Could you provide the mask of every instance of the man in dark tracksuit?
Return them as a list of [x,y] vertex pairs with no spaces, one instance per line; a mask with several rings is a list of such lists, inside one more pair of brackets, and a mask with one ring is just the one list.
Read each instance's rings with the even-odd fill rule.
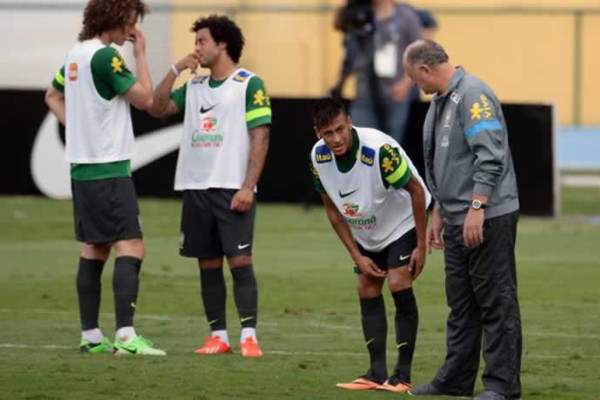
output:
[[447,303],[451,310],[447,322],[447,352],[445,361],[432,382],[408,391],[413,395],[441,395],[472,396],[479,365],[481,345],[486,366],[482,377],[485,391],[475,399],[482,400],[518,399],[521,395],[520,370],[522,346],[520,314],[517,294],[516,267],[514,254],[519,205],[515,173],[509,147],[505,122],[498,99],[487,85],[467,72],[461,67],[456,68],[448,62],[448,56],[439,44],[428,40],[422,40],[410,45],[404,57],[405,68],[412,80],[427,93],[434,94],[424,125],[424,146],[427,181],[436,202],[427,235],[428,246],[444,250],[445,258]]

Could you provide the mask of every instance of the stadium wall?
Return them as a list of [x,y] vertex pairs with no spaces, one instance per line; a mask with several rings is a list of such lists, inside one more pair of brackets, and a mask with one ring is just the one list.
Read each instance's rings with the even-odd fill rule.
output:
[[[0,106],[6,114],[0,121],[0,131],[4,133],[0,163],[0,194],[42,194],[56,198],[70,198],[69,164],[64,160],[64,131],[43,104],[44,91],[0,90]],[[517,173],[522,213],[550,217],[558,214],[560,200],[557,186],[554,144],[555,140],[553,107],[545,105],[518,105],[504,104],[503,108],[509,131],[509,138]],[[312,204],[319,201],[314,191],[308,164],[308,154],[316,140],[309,117],[315,99],[272,98],[272,105],[274,116],[269,152],[259,188],[259,200],[266,202],[282,202]],[[137,191],[140,196],[169,197],[178,195],[173,191],[173,180],[181,134],[181,116],[163,119],[153,119],[146,113],[133,110],[136,155],[131,163]],[[423,172],[422,126],[428,104],[418,102],[413,109],[409,126],[409,137],[404,147],[416,166]]]
[[[412,3],[433,10],[440,23],[437,39],[446,46],[453,60],[488,82],[504,102],[531,103],[556,103],[559,124],[600,125],[600,98],[596,94],[600,89],[600,54],[595,48],[600,36],[600,2],[596,0],[572,0],[568,2],[557,0],[420,0]],[[148,37],[148,52],[150,69],[155,83],[159,82],[169,65],[193,49],[193,39],[188,29],[195,18],[214,12],[227,13],[237,20],[245,32],[248,45],[242,59],[243,65],[264,77],[272,95],[283,97],[320,97],[336,80],[342,55],[341,35],[332,30],[333,10],[340,0],[252,0],[149,0],[154,11],[147,17],[142,26]],[[79,30],[84,0],[0,0],[0,45],[4,56],[0,61],[0,88],[42,89],[46,87],[75,39]],[[122,51],[129,65],[134,66],[127,46]],[[350,86],[347,95],[352,96],[353,92]]]

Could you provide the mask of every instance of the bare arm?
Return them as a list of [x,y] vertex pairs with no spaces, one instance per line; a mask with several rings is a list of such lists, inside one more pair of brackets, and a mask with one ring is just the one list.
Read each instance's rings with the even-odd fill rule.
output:
[[415,222],[417,237],[417,248],[413,250],[410,263],[408,268],[413,274],[413,278],[416,279],[421,272],[425,264],[426,254],[426,228],[427,230],[426,214],[425,193],[423,188],[417,179],[413,175],[404,188],[410,193],[413,214]]
[[[177,77],[172,69],[169,69],[165,77],[158,86],[154,92],[153,101],[152,105],[149,110],[149,114],[157,118],[173,115],[179,112],[177,106],[170,96],[172,89]],[[195,72],[198,66],[198,60],[194,54],[190,54],[175,64],[175,68],[180,72],[189,69],[193,72]]]
[[350,228],[337,208],[328,195],[324,194],[320,194],[324,204],[327,216],[331,224],[337,235],[347,249],[353,261],[364,274],[370,277],[379,278],[384,278],[387,274],[378,268],[376,264],[369,258],[362,255],[359,250],[350,230]]
[[250,130],[250,152],[246,177],[241,189],[236,194],[233,198],[231,204],[231,208],[239,212],[247,212],[251,208],[254,196],[254,188],[257,184],[263,169],[269,145],[270,125],[263,125]]
[[134,53],[137,63],[136,75],[138,80],[125,94],[124,96],[126,100],[139,110],[145,110],[151,107],[153,92],[153,85],[147,63],[146,54],[146,41],[145,37],[141,31],[135,30],[133,33],[133,37],[131,40],[134,45]]
[[57,118],[61,124],[65,125],[66,121],[65,103],[65,99],[64,94],[57,90],[51,85],[46,92],[45,97],[45,102],[49,108]]

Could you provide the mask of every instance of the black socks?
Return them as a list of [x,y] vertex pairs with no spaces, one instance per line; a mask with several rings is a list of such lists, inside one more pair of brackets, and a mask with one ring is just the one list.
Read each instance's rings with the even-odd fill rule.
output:
[[141,266],[142,260],[129,256],[116,257],[112,283],[113,287],[115,308],[116,320],[116,329],[129,326],[133,326],[133,318],[135,310],[139,287],[139,273]]
[[257,284],[253,270],[252,264],[251,264],[240,267],[231,269],[233,280],[233,284],[234,296],[242,328],[255,328],[257,321],[257,303],[258,295]]
[[201,292],[201,296],[203,301],[205,313],[208,323],[212,331],[226,329],[226,287],[223,272],[223,268],[213,269],[204,269],[200,268]]
[[78,297],[81,327],[82,331],[98,328],[98,319],[101,296],[101,277],[105,260],[92,260],[81,257],[79,260],[79,265],[76,282]]
[[411,287],[407,289],[392,293],[396,308],[395,320],[396,340],[398,351],[398,361],[394,373],[402,382],[410,383],[411,377],[411,366],[415,347],[418,324],[418,310],[415,296]]
[[387,379],[386,354],[387,322],[385,311],[385,306],[383,296],[379,295],[378,297],[360,299],[362,326],[365,340],[370,357],[371,367],[369,373],[373,379],[381,383]]

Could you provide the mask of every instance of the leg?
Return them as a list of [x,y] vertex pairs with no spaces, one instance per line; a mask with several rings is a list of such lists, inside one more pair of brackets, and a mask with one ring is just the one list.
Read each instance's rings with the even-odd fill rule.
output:
[[357,98],[351,103],[350,108],[350,114],[352,118],[354,124],[358,126],[362,126],[375,128],[381,130],[382,128],[378,122],[378,119],[375,111],[375,107],[369,99],[361,98]]
[[446,291],[447,302],[450,310],[447,322],[447,345],[445,362],[438,371],[432,385],[444,393],[465,396],[472,396],[480,359],[481,325],[480,309],[473,291],[471,279],[468,269],[468,262],[462,236],[462,226],[455,226],[447,225],[444,234],[445,245]]
[[416,300],[412,288],[413,277],[408,268],[410,257],[406,258],[405,255],[410,255],[417,245],[416,231],[412,229],[388,247],[388,283],[396,308],[395,320],[396,342],[398,353],[398,359],[393,376],[390,380],[390,384],[395,385],[398,392],[409,388],[406,384],[411,382],[411,366],[416,343],[418,324],[418,310]]
[[224,340],[228,343],[226,335],[226,288],[223,273],[223,250],[219,235],[215,216],[210,200],[210,190],[185,190],[183,196],[181,219],[181,231],[180,254],[186,257],[195,257],[198,261],[200,280],[200,293],[207,321],[212,332],[220,332]]
[[387,124],[389,128],[389,132],[386,132],[396,140],[401,146],[405,146],[405,139],[406,129],[410,113],[411,104],[410,100],[403,102],[399,102],[392,100],[387,100],[385,104],[387,110],[386,114],[387,120]]
[[101,299],[101,277],[104,265],[110,253],[110,244],[88,244],[84,243],[82,249],[76,281],[79,306],[82,335],[82,339],[88,342],[92,345],[101,343],[104,337],[99,327],[98,318]]
[[144,245],[141,238],[116,241],[114,245],[116,250],[116,256],[113,277],[113,286],[116,320],[117,335],[121,341],[125,342],[136,336],[133,326],[134,326],[133,319],[137,302],[139,287],[139,274],[144,254]]
[[398,268],[390,268],[388,274],[388,282],[396,308],[395,321],[396,341],[398,353],[398,360],[393,374],[399,383],[411,383],[411,368],[416,342],[419,315],[416,300],[412,287],[412,275],[406,266]]
[[485,242],[470,254],[471,271],[476,296],[481,308],[483,329],[483,355],[486,366],[483,375],[484,389],[512,397],[520,397],[521,390],[520,379],[520,370],[522,342],[520,313],[517,295],[516,266],[514,253],[516,234],[517,214],[513,213],[486,221],[484,228]]
[[257,339],[256,330],[258,312],[258,290],[252,262],[252,251],[255,215],[256,215],[256,200],[248,212],[240,213],[230,209],[231,200],[237,191],[221,189],[213,192],[211,196],[211,203],[215,212],[219,236],[232,273],[234,297],[242,329],[240,339],[242,355],[246,357],[258,357],[262,355]]
[[361,313],[361,320],[363,332],[370,358],[370,369],[368,373],[370,379],[382,384],[387,378],[386,351],[387,329],[387,321],[384,300],[382,294],[382,288],[384,279],[373,279],[360,274],[358,276],[357,289],[360,301]]
[[223,272],[223,259],[222,258],[215,258],[199,259],[198,262],[200,270],[201,290],[201,295],[205,311],[206,318],[213,334],[221,332],[220,337],[228,343],[228,338],[223,336],[222,332],[227,333],[226,328],[226,287]]
[[[227,259],[230,267],[233,279],[234,296],[236,305],[242,328],[255,328],[257,323],[257,307],[258,293],[257,284],[253,269],[252,257],[248,255],[241,255],[233,257]],[[242,337],[242,343],[246,337]]]

